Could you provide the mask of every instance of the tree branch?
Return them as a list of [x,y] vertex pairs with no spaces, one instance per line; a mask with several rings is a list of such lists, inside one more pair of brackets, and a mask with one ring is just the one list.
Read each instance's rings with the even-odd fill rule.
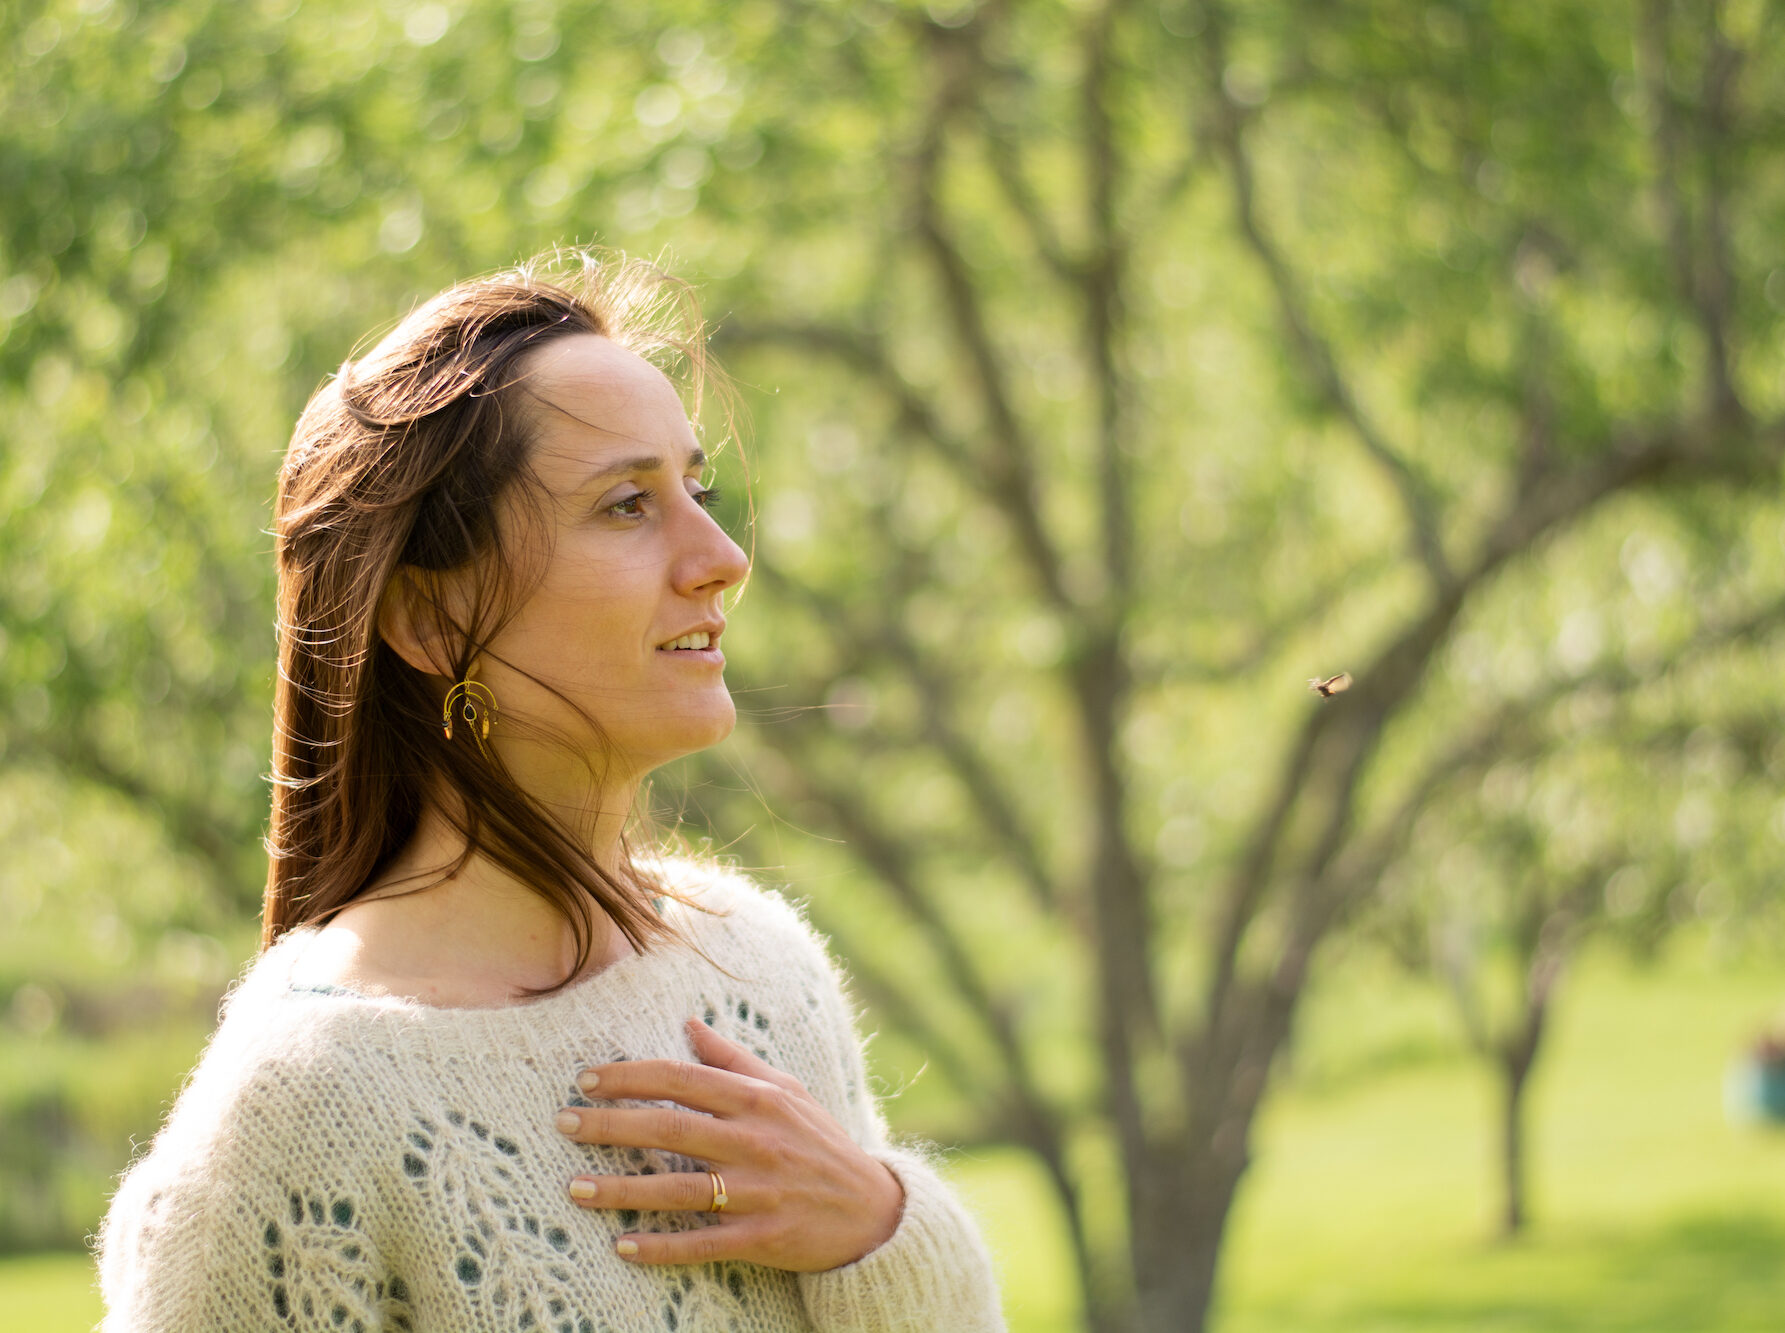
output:
[[916,234],[941,283],[943,305],[972,372],[993,450],[986,462],[989,479],[1012,498],[1005,506],[1033,569],[1050,601],[1060,610],[1076,610],[1076,599],[1067,591],[1053,543],[1045,531],[1034,463],[1036,451],[1020,420],[971,275],[948,230],[939,196],[947,130],[969,101],[973,62],[957,42],[940,39],[935,44],[940,75],[925,132],[911,168],[911,207]]
[[[1460,779],[1512,756],[1536,757],[1548,752],[1554,738],[1534,728],[1538,718],[1564,700],[1587,690],[1602,690],[1614,696],[1628,696],[1653,686],[1661,673],[1739,642],[1750,642],[1785,626],[1785,595],[1738,615],[1702,626],[1687,645],[1663,663],[1646,670],[1633,668],[1624,659],[1611,659],[1584,671],[1556,678],[1532,693],[1502,703],[1429,764],[1406,786],[1407,795],[1367,839],[1360,840],[1331,878],[1337,895],[1354,901],[1362,897],[1404,851],[1421,816]],[[1578,744],[1581,738],[1577,731],[1566,738],[1568,744]]]
[[1135,668],[1136,685],[1145,688],[1190,684],[1224,683],[1253,672],[1282,649],[1288,640],[1307,629],[1321,613],[1332,615],[1346,596],[1369,589],[1376,579],[1401,567],[1401,557],[1378,555],[1353,567],[1338,571],[1310,586],[1297,604],[1253,632],[1249,643],[1224,660],[1197,660],[1184,653],[1165,663],[1144,663]]
[[1024,170],[1013,129],[1000,121],[982,101],[979,107],[979,122],[982,128],[987,160],[1008,204],[1023,224],[1037,253],[1056,277],[1074,285],[1079,280],[1081,265],[1069,252]]
[[954,723],[957,682],[929,661],[893,616],[859,616],[847,602],[798,580],[771,562],[758,562],[757,573],[775,589],[799,601],[826,626],[845,631],[836,640],[857,657],[857,665],[879,665],[890,662],[902,667],[931,705],[920,714],[923,738],[940,754],[970,796],[984,826],[1013,861],[1037,909],[1047,914],[1057,910],[1060,894],[1039,845],[1000,778],[980,750]]
[[1074,607],[1064,587],[1059,558],[1042,525],[1034,486],[1011,487],[1006,464],[983,456],[960,435],[949,429],[930,401],[898,370],[886,345],[874,334],[820,321],[724,325],[714,340],[719,351],[728,347],[778,345],[794,347],[836,358],[877,386],[893,406],[898,423],[1004,516],[1016,538],[1029,571],[1050,605],[1069,613]]
[[1224,18],[1213,0],[1206,0],[1207,26],[1202,44],[1211,110],[1211,138],[1229,171],[1240,233],[1268,276],[1291,342],[1317,392],[1332,411],[1345,421],[1399,496],[1411,533],[1415,553],[1437,589],[1447,589],[1454,579],[1439,536],[1440,517],[1429,488],[1368,417],[1340,369],[1331,345],[1316,331],[1301,284],[1258,213],[1251,157],[1244,143],[1244,111],[1224,90],[1222,80],[1225,67]]
[[1722,36],[1715,3],[1707,6],[1708,46],[1703,75],[1703,151],[1706,170],[1703,248],[1696,244],[1684,188],[1684,133],[1669,82],[1668,32],[1672,9],[1671,0],[1646,0],[1636,29],[1638,68],[1650,106],[1651,144],[1657,163],[1655,186],[1665,222],[1668,248],[1676,288],[1694,314],[1704,340],[1709,414],[1735,421],[1747,416],[1730,371],[1729,319],[1733,285],[1729,262],[1722,182],[1717,167],[1719,139],[1728,134],[1729,98],[1740,57]]
[[[1311,712],[1226,893],[1215,932],[1207,997],[1205,1042],[1221,1028],[1237,970],[1241,943],[1263,900],[1292,814],[1316,786],[1326,786],[1328,807],[1314,851],[1297,872],[1290,940],[1279,960],[1271,993],[1292,1005],[1309,952],[1344,904],[1342,894],[1318,902],[1327,863],[1342,839],[1358,764],[1375,742],[1386,719],[1405,702],[1472,591],[1510,558],[1613,494],[1681,472],[1709,477],[1730,470],[1729,454],[1777,457],[1785,432],[1778,423],[1761,432],[1742,432],[1702,422],[1615,441],[1591,462],[1554,478],[1548,486],[1516,499],[1490,533],[1476,559],[1443,598],[1359,674],[1352,691]],[[1208,1053],[1186,1045],[1183,1052],[1188,1072]],[[1740,448],[1752,434],[1758,447]]]
[[1131,593],[1132,515],[1126,433],[1127,397],[1117,341],[1123,324],[1128,245],[1117,217],[1117,195],[1124,163],[1114,127],[1110,103],[1116,93],[1111,49],[1116,21],[1125,7],[1124,0],[1106,0],[1085,24],[1083,40],[1082,112],[1085,129],[1083,159],[1091,247],[1081,274],[1087,355],[1097,388],[1098,462],[1106,580],[1112,599],[1105,609],[1109,620],[1120,622]]
[[918,927],[968,1011],[982,1019],[1003,1067],[1006,1105],[1013,1119],[1010,1129],[1038,1151],[1060,1152],[1058,1119],[1038,1090],[1008,1002],[992,990],[958,938],[920,885],[919,870],[905,845],[885,830],[878,819],[839,782],[814,780],[809,774],[813,756],[790,738],[789,731],[810,726],[810,715],[803,715],[791,726],[764,731],[766,741],[787,753],[802,795],[826,809],[845,839],[845,846]]

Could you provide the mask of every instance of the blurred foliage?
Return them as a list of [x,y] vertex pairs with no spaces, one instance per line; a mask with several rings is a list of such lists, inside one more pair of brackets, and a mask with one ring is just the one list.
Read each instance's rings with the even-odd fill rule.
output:
[[[1777,7],[1737,2],[1648,21],[1623,7],[1415,2],[1132,5],[1113,28],[1103,134],[1121,150],[1113,218],[1089,204],[1083,6],[859,3],[406,3],[30,0],[0,10],[0,186],[0,954],[6,1142],[0,1246],[66,1241],[88,1225],[107,1151],[152,1127],[159,1095],[103,1121],[75,1108],[85,1041],[153,1048],[158,1024],[193,1025],[250,948],[260,885],[273,639],[268,503],[280,450],[303,400],[364,334],[450,281],[571,240],[658,254],[700,285],[746,397],[758,530],[733,498],[725,520],[757,549],[759,573],[729,631],[745,727],[736,743],[658,784],[667,798],[809,892],[891,1024],[881,1066],[914,1077],[942,1027],[961,1048],[901,1104],[933,1133],[993,1137],[1000,1108],[954,1071],[996,1063],[938,954],[895,901],[869,895],[825,795],[866,779],[867,813],[910,845],[944,919],[1049,1056],[1036,1079],[1088,1118],[1103,1094],[1075,879],[1090,854],[1089,789],[1067,687],[1085,633],[1039,590],[1006,496],[1019,487],[1054,539],[1068,603],[1127,603],[1120,654],[1135,687],[1117,725],[1127,832],[1154,882],[1167,999],[1181,1009],[1200,995],[1214,884],[1239,858],[1312,700],[1301,681],[1368,661],[1425,603],[1431,552],[1464,569],[1535,468],[1586,464],[1717,399],[1716,364],[1755,422],[1780,414],[1785,201]],[[1494,897],[1522,874],[1546,884],[1593,872],[1601,922],[1646,949],[1679,922],[1705,920],[1730,945],[1779,942],[1778,604],[1785,586],[1785,520],[1773,457],[1616,498],[1485,578],[1362,778],[1355,825],[1391,830],[1398,849],[1364,921],[1399,940],[1466,935],[1489,958],[1507,942]],[[1078,286],[1110,227],[1122,239],[1119,360],[1128,583],[1109,582],[1098,433],[1107,370],[1091,357]],[[1003,428],[964,349],[931,233],[945,231],[1032,453],[1025,473],[976,486],[962,471]],[[1737,50],[1740,126],[1713,123],[1704,89]],[[1681,274],[1680,231],[1715,233],[1722,269]],[[938,126],[934,99],[955,80],[973,87],[972,111]],[[966,780],[972,770],[1007,798],[1008,838]],[[1244,128],[1244,173],[1227,158],[1212,105]],[[1062,913],[1039,911],[1036,879],[1065,887]],[[1393,441],[1398,469],[1357,445],[1360,432]],[[1093,1127],[1073,1141],[1086,1162],[1109,1149]]]

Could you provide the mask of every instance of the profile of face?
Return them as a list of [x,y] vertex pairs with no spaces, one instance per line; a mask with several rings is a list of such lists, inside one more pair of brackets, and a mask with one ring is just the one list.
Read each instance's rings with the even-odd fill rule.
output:
[[533,473],[544,493],[537,512],[507,503],[498,519],[522,569],[544,571],[508,622],[491,638],[474,671],[497,699],[499,725],[491,737],[515,776],[548,798],[561,779],[574,786],[580,776],[563,771],[563,753],[534,742],[525,728],[500,726],[510,716],[542,722],[554,732],[584,738],[585,724],[529,675],[565,694],[598,720],[607,743],[596,759],[609,782],[628,782],[675,758],[724,740],[735,724],[735,708],[723,678],[722,595],[748,573],[748,557],[714,520],[702,474],[706,461],[675,388],[652,364],[607,337],[589,334],[560,338],[529,354],[523,365]]

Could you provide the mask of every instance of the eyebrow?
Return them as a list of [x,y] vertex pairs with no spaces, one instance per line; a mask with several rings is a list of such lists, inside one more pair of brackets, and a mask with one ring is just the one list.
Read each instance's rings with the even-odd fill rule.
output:
[[[657,455],[641,455],[605,466],[585,476],[578,486],[578,491],[592,484],[612,477],[639,472],[649,472],[663,469],[666,465],[664,458]],[[709,459],[703,449],[697,446],[688,455],[685,467],[689,469],[704,467]]]

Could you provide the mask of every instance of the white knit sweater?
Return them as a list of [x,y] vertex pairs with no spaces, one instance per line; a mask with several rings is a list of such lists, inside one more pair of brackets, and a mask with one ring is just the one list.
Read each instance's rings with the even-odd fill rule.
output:
[[[728,915],[711,916],[663,899],[668,918],[742,981],[731,980],[679,945],[624,959],[552,996],[506,1008],[449,1009],[343,991],[293,988],[293,969],[316,928],[293,930],[258,958],[226,999],[221,1023],[151,1149],[124,1176],[98,1238],[107,1333],[408,1330],[412,1333],[772,1333],[907,1330],[911,1333],[970,1333],[1004,1329],[991,1262],[973,1223],[918,1147],[893,1147],[870,1089],[846,994],[822,943],[791,904],[733,871],[674,858],[656,865],[678,892]],[[566,1194],[572,1174],[703,1170],[672,1152],[574,1144],[552,1127],[561,1106],[586,1104],[573,1079],[590,1064],[645,1058],[697,1059],[682,1024],[693,1014],[795,1078],[903,1183],[905,1206],[894,1236],[854,1264],[804,1275],[743,1262],[654,1267],[619,1259],[612,1244],[624,1230],[680,1230],[718,1221],[709,1214],[581,1210]]]

